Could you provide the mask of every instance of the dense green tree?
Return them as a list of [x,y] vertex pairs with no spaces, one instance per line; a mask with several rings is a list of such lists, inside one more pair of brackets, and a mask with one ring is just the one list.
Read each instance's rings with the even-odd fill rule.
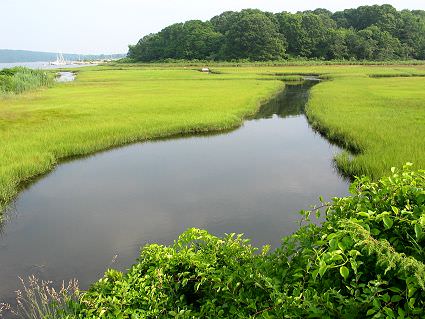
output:
[[157,34],[147,36],[141,39],[136,46],[130,46],[129,57],[144,61],[150,61],[170,58],[175,59],[210,59],[215,58],[214,54],[218,52],[219,45],[223,34],[215,31],[211,22],[204,22],[197,20],[192,20],[184,23],[178,23],[167,27]]
[[425,20],[425,10],[414,10],[410,11],[413,12],[411,13],[419,17],[423,20]]
[[328,16],[330,18],[332,16],[332,12],[324,8],[319,8],[315,9],[312,13],[317,14],[315,15],[319,15]]
[[425,18],[422,19],[421,17],[407,10],[403,10],[401,13],[401,20],[402,22],[400,27],[397,31],[397,36],[399,40],[403,43],[406,49],[406,53],[408,57],[418,58],[420,59],[425,57],[421,55],[421,50],[425,45]]
[[390,5],[374,5],[372,6],[362,6],[356,9],[348,9],[341,12],[338,12],[333,15],[334,20],[338,23],[338,27],[347,28],[351,27],[357,30],[362,30],[370,26],[374,25],[378,26],[381,30],[389,32],[394,35],[399,25],[400,15],[395,8]]
[[178,58],[187,59],[197,59],[214,58],[219,49],[220,43],[222,39],[223,35],[215,31],[212,24],[209,22],[204,22],[197,20],[187,21],[183,26],[181,37],[181,44],[176,50],[179,54]]
[[132,46],[132,45],[129,46],[129,50],[128,57],[136,60],[143,61],[152,61],[162,59],[162,53],[159,34],[150,34],[140,39],[136,45]]
[[224,53],[227,58],[234,59],[267,60],[280,59],[285,56],[285,43],[276,26],[265,14],[259,13],[252,13],[246,12],[240,18],[230,29],[225,36],[225,44]]
[[305,45],[306,40],[307,36],[306,32],[302,26],[302,14],[293,14],[285,12],[276,15],[279,23],[279,30],[283,37],[287,42],[287,51],[290,55],[295,56],[306,56],[308,52],[306,52]]
[[305,39],[304,47],[304,51],[307,53],[306,57],[314,57],[318,58],[323,57],[326,52],[326,43],[328,39],[330,29],[325,22],[329,23],[329,19],[326,17],[313,14],[307,14],[302,16],[302,26],[307,36]]
[[254,9],[246,9],[239,12],[227,11],[206,22],[195,20],[170,25],[157,33],[145,36],[135,45],[129,47],[128,57],[140,61],[152,61],[168,59],[211,59],[220,60],[243,59],[258,60],[281,59],[285,57],[296,57],[326,59],[369,59],[378,60],[401,59],[425,59],[425,10],[406,10],[398,11],[390,5],[374,5],[360,7],[333,13],[328,10],[319,8],[315,10],[293,13],[284,12],[275,14]]
[[335,24],[328,16],[322,15],[318,15],[311,13],[304,13],[292,14],[284,12],[285,13],[278,14],[277,17],[279,24],[280,33],[284,36],[288,43],[288,53],[294,56],[309,57],[322,57],[326,49],[326,43],[331,29],[330,26]]
[[347,35],[349,32],[345,29],[336,29],[329,32],[327,41],[326,45],[327,45],[326,51],[325,58],[330,60],[334,59],[338,60],[347,59],[350,57],[349,50],[347,43]]
[[227,32],[237,19],[239,14],[238,12],[228,11],[225,12],[212,18],[211,22],[217,32],[224,34]]
[[387,60],[399,58],[403,56],[403,49],[398,39],[392,37],[389,32],[380,30],[377,26],[374,25],[358,32],[352,31],[348,37],[347,42],[355,58],[367,60]]

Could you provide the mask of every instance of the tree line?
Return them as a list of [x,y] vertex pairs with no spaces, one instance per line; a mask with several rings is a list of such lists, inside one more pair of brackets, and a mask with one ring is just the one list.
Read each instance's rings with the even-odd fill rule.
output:
[[137,44],[129,46],[128,57],[136,61],[157,61],[169,59],[200,60],[240,60],[261,61],[297,58],[332,60],[372,60],[425,59],[425,10],[397,10],[391,5],[363,6],[333,13],[325,9],[319,9],[294,13],[285,12],[277,13],[265,12],[255,9],[248,9],[238,12],[228,11],[214,17],[208,21],[192,20],[182,23],[173,24],[156,33],[147,35],[140,39]]

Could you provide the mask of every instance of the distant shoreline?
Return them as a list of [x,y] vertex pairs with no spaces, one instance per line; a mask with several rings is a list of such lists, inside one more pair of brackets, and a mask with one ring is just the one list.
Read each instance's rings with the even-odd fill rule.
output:
[[79,64],[57,65],[50,65],[50,61],[40,61],[38,62],[24,62],[4,63],[0,63],[0,70],[5,68],[9,68],[19,66],[23,66],[34,69],[52,69],[71,68],[76,68],[88,66],[93,66],[98,64],[89,64],[83,65]]
[[[21,63],[47,61],[56,61],[59,52],[44,52],[34,51],[22,50],[0,49],[0,63]],[[101,60],[118,59],[125,57],[126,55],[125,53],[113,54],[86,54],[64,53],[62,52],[63,57],[67,61]]]

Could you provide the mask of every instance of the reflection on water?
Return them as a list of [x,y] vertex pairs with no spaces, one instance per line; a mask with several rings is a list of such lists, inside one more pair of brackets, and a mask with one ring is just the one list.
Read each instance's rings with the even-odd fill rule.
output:
[[256,119],[269,118],[276,115],[282,118],[292,116],[296,116],[304,114],[305,107],[308,100],[309,92],[310,88],[318,83],[318,81],[306,81],[302,83],[289,83],[286,85],[286,89],[261,107],[259,111],[254,118]]
[[332,165],[332,157],[339,150],[310,129],[303,111],[312,82],[291,86],[262,108],[256,118],[246,122],[243,127],[232,132],[213,136],[193,137],[131,145],[60,165],[56,170],[24,191],[16,201],[16,212],[5,226],[0,242],[0,297],[8,299],[18,285],[17,277],[34,273],[44,279],[61,280],[75,277],[79,279],[83,288],[100,277],[115,255],[119,255],[114,267],[124,269],[134,262],[142,245],[154,242],[169,244],[182,232],[190,227],[204,228],[215,234],[221,235],[227,232],[245,233],[257,245],[268,243],[277,246],[281,238],[297,229],[298,211],[316,203],[319,196],[341,196],[347,194],[347,183],[337,174]]

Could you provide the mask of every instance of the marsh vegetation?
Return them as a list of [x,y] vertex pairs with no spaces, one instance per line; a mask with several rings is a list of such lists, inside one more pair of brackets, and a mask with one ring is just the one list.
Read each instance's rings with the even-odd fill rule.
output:
[[336,66],[330,65],[274,67],[218,67],[219,74],[204,74],[188,68],[163,66],[123,66],[117,67],[97,67],[80,70],[78,80],[69,84],[58,84],[49,90],[28,92],[9,100],[0,100],[0,135],[2,139],[2,151],[0,155],[0,201],[4,207],[17,193],[21,185],[35,176],[49,171],[63,158],[87,154],[117,145],[179,134],[225,130],[241,125],[243,118],[256,112],[260,102],[283,88],[280,78],[312,74],[328,79],[314,88],[307,109],[307,115],[312,124],[329,138],[339,143],[350,152],[337,156],[338,167],[349,176],[365,173],[374,177],[382,176],[386,168],[411,161],[420,167],[424,167],[424,117],[422,81],[425,70],[424,66]]
[[0,69],[0,98],[8,94],[18,94],[22,93],[26,91],[33,90],[38,88],[51,86],[53,82],[53,76],[44,71],[40,70],[35,70],[24,67],[16,67],[12,68]]

